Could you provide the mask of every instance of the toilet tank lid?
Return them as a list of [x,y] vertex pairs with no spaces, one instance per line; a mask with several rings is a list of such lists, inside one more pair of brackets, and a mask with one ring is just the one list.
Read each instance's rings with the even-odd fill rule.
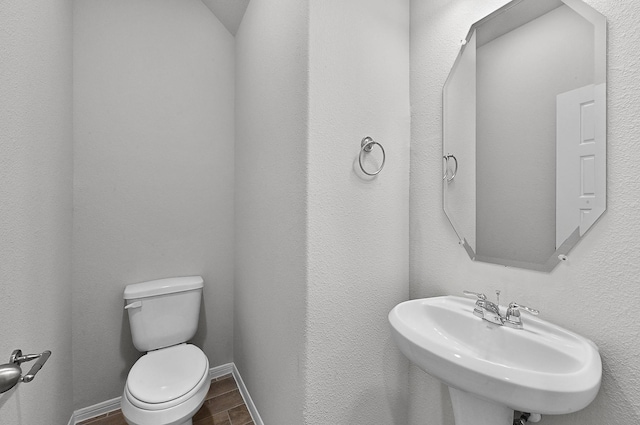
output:
[[187,277],[178,277],[161,279],[139,283],[127,285],[124,291],[124,299],[129,300],[139,298],[155,296],[203,288],[203,278],[200,276],[189,276]]

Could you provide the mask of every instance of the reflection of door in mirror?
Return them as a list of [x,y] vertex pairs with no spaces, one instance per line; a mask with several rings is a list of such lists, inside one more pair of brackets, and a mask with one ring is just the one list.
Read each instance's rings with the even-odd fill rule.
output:
[[483,224],[477,228],[477,256],[499,258],[545,264],[556,250],[555,213],[556,95],[593,82],[593,45],[584,40],[593,40],[593,26],[565,5],[550,12],[477,48],[477,113],[477,159],[479,164],[477,179],[477,221]]
[[605,174],[605,162],[600,157],[606,154],[604,139],[606,135],[597,117],[605,114],[606,89],[604,84],[590,85],[557,95],[557,144],[556,231],[556,246],[561,246],[578,228],[580,237],[586,232],[604,210],[606,206],[604,198],[605,180],[598,177]]

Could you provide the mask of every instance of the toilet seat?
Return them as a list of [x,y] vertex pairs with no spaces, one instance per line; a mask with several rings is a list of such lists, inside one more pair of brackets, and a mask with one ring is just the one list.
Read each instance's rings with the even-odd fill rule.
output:
[[196,346],[189,344],[182,344],[150,352],[140,358],[133,366],[128,376],[125,388],[125,395],[132,405],[144,410],[160,410],[167,409],[180,404],[191,398],[209,379],[209,364],[206,355]]
[[210,386],[211,381],[208,376],[199,387],[197,391],[180,403],[172,407],[162,408],[158,410],[146,410],[133,405],[131,402],[132,397],[127,395],[126,386],[121,401],[121,409],[127,424],[132,425],[192,425],[191,419],[202,406]]

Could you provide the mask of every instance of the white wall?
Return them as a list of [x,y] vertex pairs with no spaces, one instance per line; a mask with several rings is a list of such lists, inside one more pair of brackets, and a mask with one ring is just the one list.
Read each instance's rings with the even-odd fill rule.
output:
[[[637,218],[640,165],[640,145],[637,141],[640,127],[637,117],[640,112],[640,86],[636,83],[640,77],[640,59],[636,53],[640,38],[636,23],[640,18],[640,5],[632,0],[614,2],[592,0],[586,1],[606,16],[609,24],[608,83],[608,210],[570,254],[568,262],[561,264],[550,274],[472,262],[460,246],[441,209],[440,145],[441,141],[441,88],[458,51],[459,43],[472,23],[506,3],[502,0],[475,1],[471,0],[435,0],[428,2],[412,0],[412,78],[411,245],[411,298],[448,294],[460,294],[464,288],[492,294],[494,289],[502,289],[501,299],[508,301],[515,300],[540,309],[543,317],[592,339],[599,345],[603,362],[603,385],[597,398],[589,407],[576,414],[543,418],[546,424],[614,425],[639,422],[640,393],[637,384],[640,379],[640,366],[636,360],[640,349],[640,340],[634,318],[640,299],[640,223]],[[411,412],[409,424],[454,424],[446,388],[413,366],[410,373]]]
[[[72,411],[71,380],[71,306],[70,298],[72,201],[72,8],[69,0],[52,0],[33,2],[7,0],[0,3],[0,121],[0,320],[2,327],[0,342],[0,363],[6,363],[13,349],[22,349],[26,354],[52,350],[52,356],[30,384],[20,384],[9,392],[0,395],[0,425],[66,424]],[[24,363],[22,369],[26,373],[34,363]]]
[[[408,298],[409,143],[410,135],[409,86],[409,2],[405,0],[312,0],[310,4],[310,60],[308,165],[308,274],[305,424],[388,424],[407,425],[407,364],[391,339],[387,316],[394,305]],[[386,166],[375,179],[367,178],[357,166],[361,138],[370,136],[383,145],[386,152]],[[366,165],[372,172],[379,162],[366,160]],[[375,147],[370,155],[380,159],[379,147]]]
[[123,309],[122,293],[126,284],[166,277],[201,274],[206,282],[199,330],[194,342],[203,348],[212,366],[232,361],[233,310],[234,64],[234,40],[227,30],[199,0],[81,0],[74,2],[74,135],[75,141],[73,306],[74,408],[84,407],[121,395],[128,370],[139,355],[131,343],[128,319]]
[[234,359],[266,424],[302,424],[304,376],[304,333],[306,316],[307,136],[308,6],[305,0],[251,0],[236,37],[236,198],[236,215]]
[[[408,1],[313,1],[309,3],[295,0],[251,0],[237,36],[236,248],[235,327],[235,360],[266,423],[309,424],[406,423],[406,363],[391,341],[386,316],[395,303],[408,298],[408,258],[409,14]],[[366,134],[377,138],[387,149],[387,165],[377,179],[366,179],[355,169],[361,140]]]

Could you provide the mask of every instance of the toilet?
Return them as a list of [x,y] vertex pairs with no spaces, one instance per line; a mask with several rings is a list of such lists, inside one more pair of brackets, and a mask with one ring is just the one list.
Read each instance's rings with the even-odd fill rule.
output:
[[210,386],[209,363],[205,354],[197,346],[187,343],[195,334],[197,327],[204,280],[199,276],[191,276],[156,280],[126,286],[124,293],[125,307],[128,313],[133,343],[137,350],[145,353],[133,366],[129,372],[121,402],[121,409],[128,425],[192,425],[192,418],[202,405]]

